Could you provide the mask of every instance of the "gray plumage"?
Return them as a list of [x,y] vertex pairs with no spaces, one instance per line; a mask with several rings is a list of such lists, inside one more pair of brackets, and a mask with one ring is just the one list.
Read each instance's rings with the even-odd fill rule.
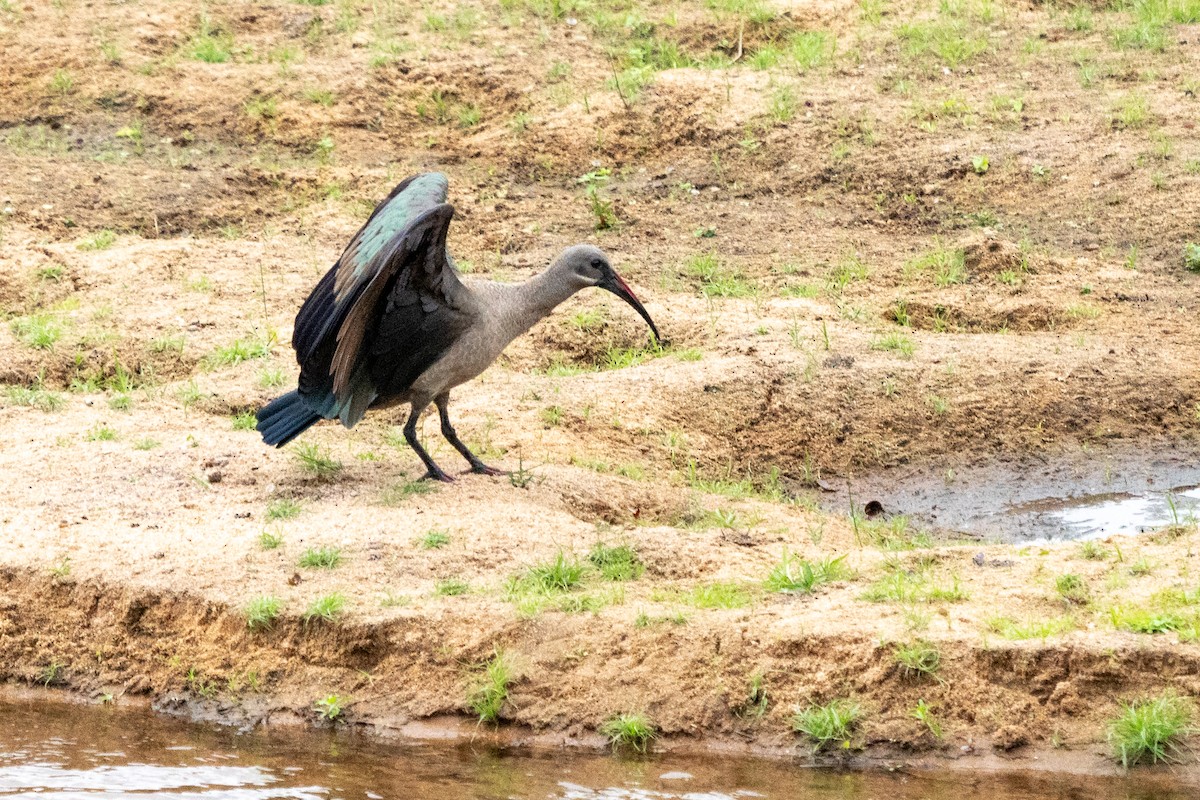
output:
[[301,370],[298,389],[273,401],[258,412],[258,426],[266,443],[281,447],[320,419],[337,419],[350,428],[370,409],[409,403],[412,409],[404,429],[406,440],[427,467],[426,478],[451,480],[416,440],[416,422],[431,402],[438,407],[442,433],[479,474],[499,472],[483,463],[459,440],[448,417],[449,391],[481,374],[510,343],[581,289],[594,286],[616,293],[642,316],[658,339],[654,322],[599,248],[584,244],[567,248],[545,271],[520,285],[461,280],[445,245],[453,208],[445,202],[449,186],[443,174],[426,174],[407,179],[380,205],[308,298],[297,317],[293,340]]

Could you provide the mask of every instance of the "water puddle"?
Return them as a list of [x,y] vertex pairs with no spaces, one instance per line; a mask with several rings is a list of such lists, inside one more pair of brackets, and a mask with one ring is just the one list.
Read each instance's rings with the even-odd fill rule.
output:
[[1178,800],[1196,796],[1194,786],[1182,786],[1163,771],[1139,773],[1136,778],[976,772],[865,773],[806,768],[785,762],[727,758],[667,756],[633,760],[561,751],[503,753],[480,747],[392,743],[350,735],[290,730],[239,732],[231,728],[189,724],[143,712],[110,707],[0,702],[0,797],[30,800],[135,800],[142,797],[163,800],[351,800],[739,800],[757,798],[816,800],[991,800],[1062,800],[1087,797],[1091,800]]
[[902,515],[946,538],[964,538],[1017,543],[1091,539],[1117,535],[1135,535],[1177,524],[1192,525],[1200,518],[1200,451],[1164,446],[1146,446],[1135,449],[1083,451],[1054,458],[1026,458],[958,466],[897,468],[861,478],[828,482],[833,491],[821,499],[826,509],[847,513],[852,506],[859,510],[881,511],[884,516]]

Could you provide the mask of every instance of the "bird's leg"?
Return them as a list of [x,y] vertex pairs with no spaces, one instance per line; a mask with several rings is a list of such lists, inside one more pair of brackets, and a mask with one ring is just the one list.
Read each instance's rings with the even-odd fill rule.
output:
[[413,402],[409,418],[403,430],[406,440],[428,469],[423,478],[452,483],[454,479],[443,471],[420,444],[417,438],[416,425],[422,413],[429,405]]
[[438,408],[441,425],[441,431],[445,439],[471,464],[471,472],[488,475],[500,475],[505,473],[482,462],[459,438],[449,419],[448,413],[449,401],[449,393],[444,393],[436,397],[434,401]]

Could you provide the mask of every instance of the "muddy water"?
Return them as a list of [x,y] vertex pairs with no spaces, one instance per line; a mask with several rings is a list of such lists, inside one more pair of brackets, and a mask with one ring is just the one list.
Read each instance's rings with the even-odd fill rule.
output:
[[970,539],[1018,543],[1090,539],[1118,535],[1135,535],[1177,524],[1195,524],[1200,514],[1200,451],[1192,445],[1149,443],[1145,445],[981,462],[898,467],[870,475],[829,480],[825,485],[834,490],[821,498],[825,509],[848,513],[851,507],[861,512],[874,500],[888,516],[903,515],[945,539]]
[[730,800],[737,798],[805,798],[809,800],[981,800],[992,797],[1013,800],[1119,799],[1172,800],[1195,796],[1195,788],[1172,787],[1162,771],[1128,778],[1036,775],[1000,776],[983,772],[883,774],[805,768],[785,762],[667,756],[628,760],[602,755],[563,752],[504,753],[463,745],[406,745],[350,735],[289,730],[241,732],[231,728],[194,725],[140,711],[77,705],[0,703],[0,797],[52,800],[161,798],[165,800],[334,800],[342,798],[445,800],[530,798],[540,800]]

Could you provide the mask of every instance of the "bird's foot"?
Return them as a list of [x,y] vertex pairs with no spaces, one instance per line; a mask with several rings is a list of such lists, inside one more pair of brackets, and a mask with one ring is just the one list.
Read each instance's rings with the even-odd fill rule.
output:
[[431,480],[446,483],[454,483],[456,479],[439,469],[431,468],[422,476],[421,480]]
[[509,474],[507,471],[489,466],[481,462],[472,463],[470,473],[492,476],[500,476]]

